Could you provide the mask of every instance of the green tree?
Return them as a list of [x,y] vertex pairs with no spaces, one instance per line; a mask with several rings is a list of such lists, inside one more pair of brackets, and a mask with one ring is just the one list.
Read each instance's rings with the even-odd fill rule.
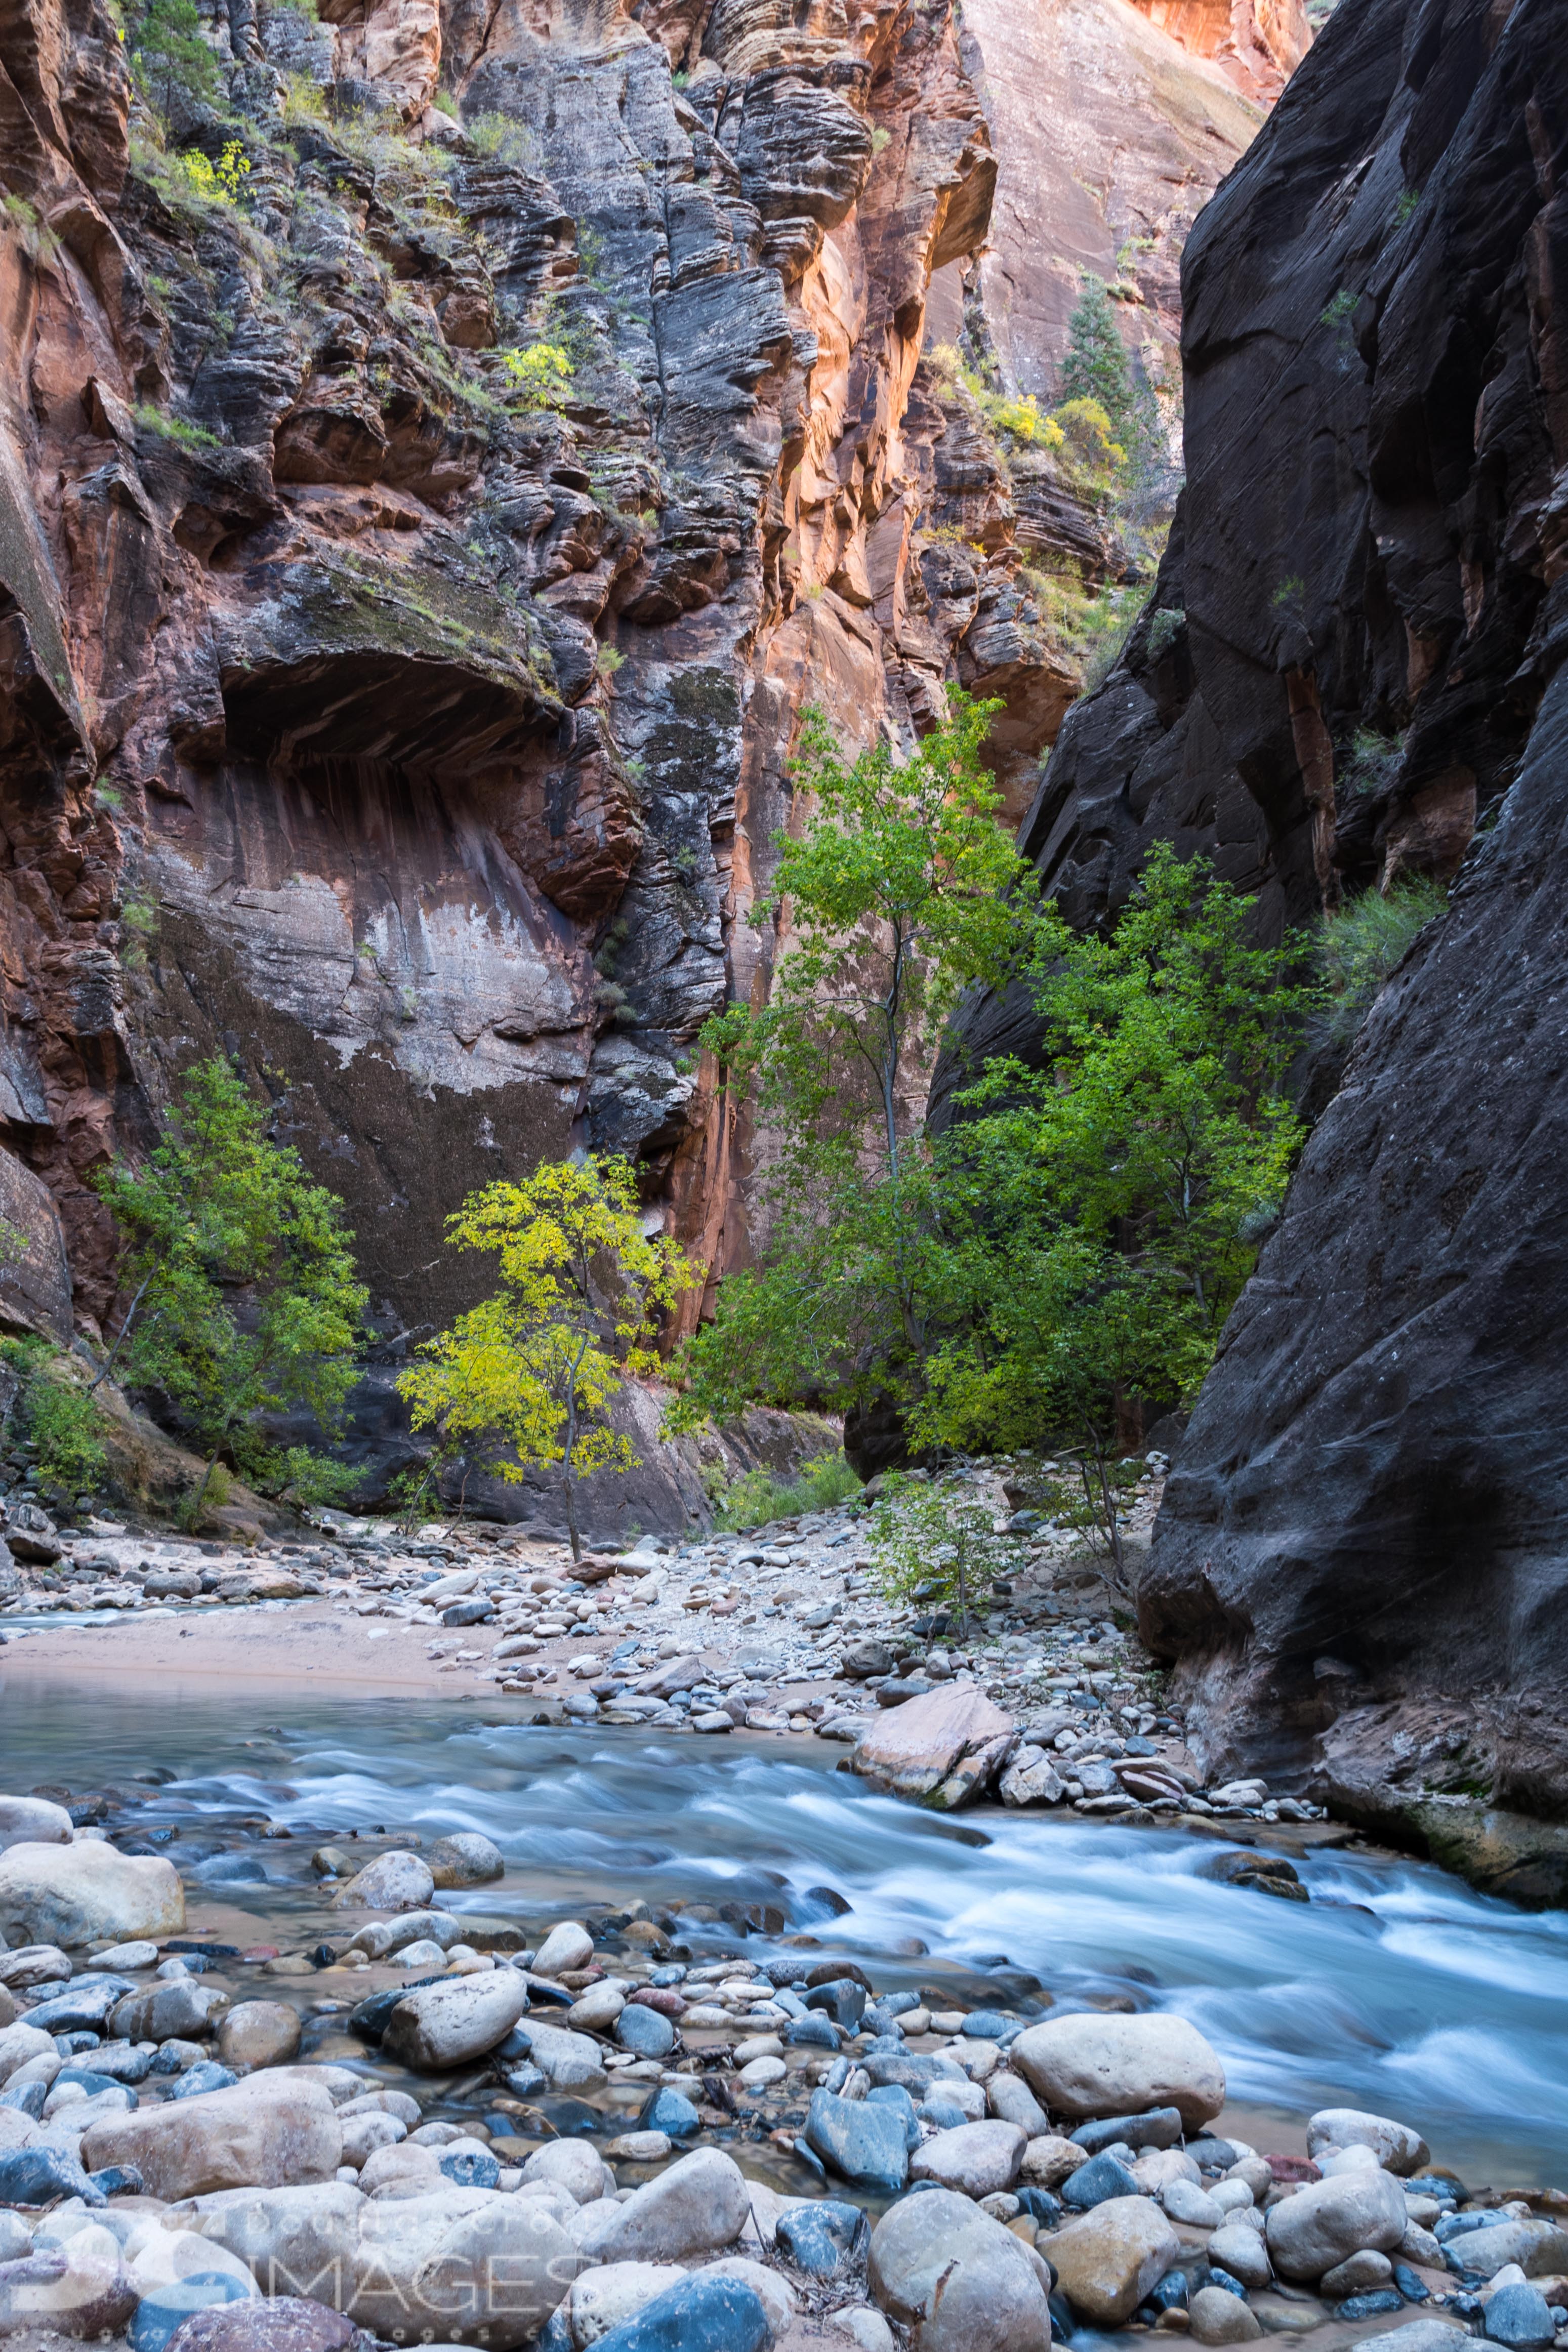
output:
[[275,1483],[280,1473],[297,1486],[307,1467],[296,1448],[283,1457],[258,1427],[265,1414],[303,1408],[330,1433],[356,1376],[356,1353],[367,1294],[358,1281],[339,1198],[311,1180],[296,1152],[269,1139],[269,1109],[252,1097],[227,1059],[218,1055],[186,1071],[153,1152],[140,1169],[117,1160],[97,1187],[117,1223],[124,1246],[120,1282],[133,1294],[104,1373],[119,1360],[132,1383],[161,1389],[174,1403],[210,1458],[189,1510],[197,1518],[220,1456],[253,1479]]
[[628,1372],[657,1370],[658,1318],[700,1276],[670,1239],[644,1235],[633,1169],[622,1160],[587,1160],[543,1166],[521,1182],[499,1181],[470,1196],[447,1226],[451,1244],[499,1258],[499,1289],[422,1349],[423,1360],[398,1381],[416,1428],[434,1430],[441,1453],[453,1459],[479,1440],[497,1449],[486,1466],[508,1482],[520,1483],[531,1466],[559,1464],[574,1558],[581,1556],[575,1493],[580,1481],[601,1468],[630,1468],[637,1459],[628,1440],[610,1428],[607,1411]]
[[1078,301],[1068,319],[1068,348],[1060,368],[1060,399],[1063,404],[1080,400],[1097,403],[1107,413],[1113,439],[1125,449],[1135,437],[1138,420],[1132,373],[1105,284],[1093,275],[1086,275]]
[[960,993],[974,982],[1003,983],[1026,960],[1035,908],[1036,878],[997,823],[1000,797],[982,757],[995,702],[977,702],[952,688],[943,721],[903,761],[882,741],[846,762],[820,713],[806,714],[792,773],[798,795],[813,811],[797,836],[779,836],[777,873],[753,919],[777,924],[782,944],[771,1000],[762,1010],[733,1006],[701,1032],[737,1089],[752,1084],[766,1140],[763,1190],[770,1233],[761,1265],[721,1286],[715,1322],[696,1334],[682,1361],[689,1387],[671,1425],[730,1413],[754,1399],[827,1398],[841,1405],[892,1382],[917,1380],[927,1339],[934,1229],[931,1157],[921,1133],[926,1081],[939,1040]]
[[1139,1402],[1173,1403],[1195,1391],[1285,1189],[1303,1130],[1280,1086],[1310,992],[1293,980],[1300,943],[1263,949],[1247,943],[1251,906],[1199,858],[1184,864],[1163,843],[1149,856],[1134,896],[1108,936],[1075,936],[1053,908],[1039,922],[1036,992],[1044,1028],[1045,1068],[994,1062],[963,1099],[971,1117],[944,1143],[941,1170],[949,1245],[949,1330],[935,1353],[913,1427],[928,1443],[1021,1444],[1068,1434],[1085,1460],[1085,1480],[1119,1569],[1122,1566],[1110,1467],[1122,1424]]
[[148,0],[132,34],[132,71],[142,94],[162,117],[167,119],[177,97],[193,105],[209,104],[219,92],[217,59],[202,32],[202,19],[194,0]]

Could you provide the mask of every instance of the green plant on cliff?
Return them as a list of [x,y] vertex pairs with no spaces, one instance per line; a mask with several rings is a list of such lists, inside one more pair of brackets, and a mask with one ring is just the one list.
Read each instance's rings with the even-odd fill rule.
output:
[[651,1372],[660,1366],[655,1344],[660,1318],[700,1276],[670,1240],[644,1234],[633,1170],[624,1160],[585,1160],[544,1165],[521,1181],[498,1181],[471,1195],[446,1228],[450,1244],[499,1259],[499,1288],[421,1349],[421,1360],[397,1382],[416,1429],[432,1431],[442,1459],[454,1462],[478,1445],[489,1451],[488,1470],[509,1483],[521,1483],[530,1469],[559,1465],[574,1557],[581,1555],[576,1488],[598,1469],[631,1469],[637,1457],[627,1438],[611,1427],[610,1408],[628,1372]]
[[11,1414],[35,1452],[35,1468],[45,1493],[72,1498],[102,1476],[109,1460],[101,1432],[101,1416],[89,1391],[83,1384],[80,1368],[42,1339],[29,1336],[0,1341],[0,1361],[19,1376],[21,1381]]
[[218,95],[220,84],[216,56],[203,33],[202,18],[195,0],[150,0],[137,16],[131,35],[132,68],[139,90],[161,118],[166,121],[178,100],[195,108],[212,103]]
[[1379,992],[1422,931],[1447,907],[1446,886],[1431,877],[1410,876],[1396,883],[1385,896],[1371,888],[1323,919],[1317,955],[1327,997],[1321,1014],[1322,1032],[1332,1043],[1346,1044],[1355,1035]]
[[193,1525],[200,1519],[216,1465],[224,1458],[243,1475],[268,1485],[298,1474],[264,1434],[264,1415],[305,1411],[330,1434],[357,1372],[356,1353],[367,1294],[357,1278],[339,1198],[311,1180],[295,1150],[270,1139],[271,1109],[253,1097],[227,1059],[216,1056],[188,1069],[163,1121],[157,1144],[139,1168],[117,1160],[97,1181],[121,1236],[121,1288],[132,1297],[101,1379],[118,1360],[130,1382],[163,1391],[209,1457],[203,1481],[190,1502]]
[[514,404],[525,410],[558,408],[573,381],[574,371],[569,352],[559,343],[541,341],[526,346],[510,347],[499,353],[511,386]]
[[992,1509],[956,1480],[893,1473],[887,1475],[871,1519],[868,1546],[879,1583],[890,1601],[947,1612],[955,1622],[950,1631],[961,1636],[975,1612],[985,1610],[995,1580],[1023,1565],[1023,1546],[996,1531]]
[[758,1268],[724,1281],[715,1320],[694,1337],[680,1366],[688,1385],[671,1423],[728,1415],[751,1400],[850,1402],[918,1381],[929,1335],[934,1218],[931,1157],[921,1127],[926,1075],[958,996],[975,982],[1004,983],[1026,956],[1035,907],[1035,877],[998,823],[999,796],[983,758],[995,705],[951,688],[943,720],[903,759],[883,740],[847,761],[819,712],[807,713],[791,772],[798,806],[813,812],[798,832],[777,835],[778,866],[752,919],[782,928],[784,944],[766,1007],[732,1006],[700,1033],[735,1093],[753,1091],[771,1153],[763,1191],[771,1236]]

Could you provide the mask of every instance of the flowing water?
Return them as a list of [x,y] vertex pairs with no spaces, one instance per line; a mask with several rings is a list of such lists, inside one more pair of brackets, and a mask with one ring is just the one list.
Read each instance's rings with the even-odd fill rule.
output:
[[[225,1816],[265,1816],[319,1835],[367,1830],[483,1831],[508,1857],[506,1883],[449,1902],[538,1921],[593,1902],[784,1900],[826,1947],[865,1959],[883,1984],[952,1982],[972,1997],[998,1959],[1034,1972],[1062,2003],[1111,1991],[1189,2015],[1222,2052],[1234,2102],[1298,2123],[1321,2105],[1352,2104],[1405,2117],[1469,2181],[1520,2185],[1568,2181],[1568,1915],[1526,1915],[1427,1866],[1325,1853],[1300,1863],[1311,1904],[1289,1904],[1199,1876],[1215,1845],[1185,1835],[980,1811],[954,1822],[869,1792],[811,1741],[670,1738],[626,1730],[526,1728],[500,1719],[500,1706],[262,1698],[234,1691],[174,1701],[166,1690],[32,1684],[0,1666],[0,1788],[63,1782],[79,1790],[157,1768],[174,1776],[157,1800],[186,1844]],[[309,1872],[309,1842],[248,1842],[246,1885],[207,1864],[198,1893],[292,1938],[325,1917]],[[818,1887],[850,1906],[833,1918]]]

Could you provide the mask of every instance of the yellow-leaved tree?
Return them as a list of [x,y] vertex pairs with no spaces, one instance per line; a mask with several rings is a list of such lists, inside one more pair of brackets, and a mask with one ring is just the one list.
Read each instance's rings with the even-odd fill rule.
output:
[[582,1553],[575,1503],[578,1482],[603,1467],[631,1468],[637,1459],[628,1440],[610,1427],[607,1410],[628,1373],[658,1370],[658,1317],[703,1276],[670,1238],[643,1234],[632,1167],[624,1160],[584,1157],[583,1160],[547,1164],[521,1181],[496,1181],[470,1196],[447,1226],[450,1244],[499,1257],[500,1287],[420,1349],[422,1360],[397,1382],[416,1429],[435,1431],[440,1454],[450,1457],[477,1446],[494,1449],[485,1466],[509,1483],[521,1483],[529,1468],[560,1464],[574,1559]]

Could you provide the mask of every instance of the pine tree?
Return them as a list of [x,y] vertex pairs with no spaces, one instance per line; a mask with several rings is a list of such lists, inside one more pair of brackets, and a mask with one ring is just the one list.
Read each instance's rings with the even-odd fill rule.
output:
[[177,95],[195,105],[212,100],[218,91],[217,61],[203,33],[201,17],[194,0],[150,0],[135,30],[132,62],[136,81],[143,96],[166,120]]
[[1087,276],[1079,299],[1069,318],[1069,347],[1061,367],[1061,400],[1088,399],[1100,403],[1110,418],[1114,439],[1127,448],[1139,437],[1140,420],[1131,372],[1105,284],[1094,276]]

